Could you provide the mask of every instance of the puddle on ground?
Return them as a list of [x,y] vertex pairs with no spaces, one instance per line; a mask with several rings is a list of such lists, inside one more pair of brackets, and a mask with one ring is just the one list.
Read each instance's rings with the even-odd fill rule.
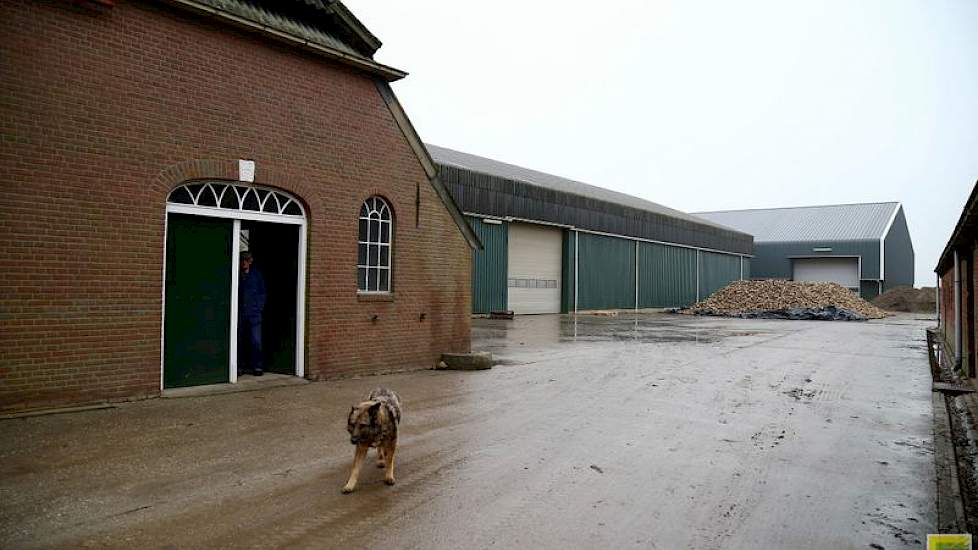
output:
[[635,316],[602,317],[586,315],[534,315],[518,316],[512,320],[477,319],[473,320],[473,338],[479,349],[490,350],[502,347],[531,345],[536,346],[569,343],[628,342],[641,343],[683,343],[687,342],[713,344],[728,338],[755,336],[763,332],[738,329],[729,331],[718,325],[693,322],[681,317],[670,315],[640,314]]

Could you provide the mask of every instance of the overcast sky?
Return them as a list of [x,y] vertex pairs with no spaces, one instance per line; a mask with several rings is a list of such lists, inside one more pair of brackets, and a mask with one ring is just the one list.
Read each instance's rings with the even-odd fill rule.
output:
[[916,254],[916,285],[934,285],[934,266],[978,177],[978,1],[886,0],[697,2],[685,0],[582,2],[567,1],[347,0],[347,5],[384,43],[376,59],[412,73],[393,86],[424,141],[621,191],[685,211],[696,211],[898,200],[904,204]]

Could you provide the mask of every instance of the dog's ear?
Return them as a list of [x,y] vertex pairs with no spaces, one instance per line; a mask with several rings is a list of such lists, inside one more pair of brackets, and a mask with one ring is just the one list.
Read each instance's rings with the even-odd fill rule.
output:
[[381,406],[381,402],[378,401],[371,405],[368,410],[369,415],[372,422],[376,421],[376,418]]

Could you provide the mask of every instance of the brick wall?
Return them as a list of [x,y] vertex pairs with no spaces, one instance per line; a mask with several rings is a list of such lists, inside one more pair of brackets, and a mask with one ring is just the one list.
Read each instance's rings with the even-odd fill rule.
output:
[[973,364],[971,360],[972,353],[971,352],[972,341],[970,336],[973,325],[973,321],[971,313],[973,309],[971,301],[972,297],[971,287],[969,279],[972,272],[970,259],[966,253],[960,255],[960,271],[959,275],[961,280],[961,337],[962,337],[960,362],[963,374],[966,376],[973,376]]
[[[440,352],[469,350],[471,253],[370,79],[350,69],[247,33],[155,3],[123,2],[101,13],[59,2],[0,1],[0,6],[0,167],[4,176],[0,201],[0,410],[144,397],[159,394],[165,199],[170,189],[184,180],[203,177],[237,179],[236,158],[256,160],[256,183],[282,188],[304,199],[309,217],[306,375],[312,379],[431,366]],[[394,302],[362,302],[356,295],[357,217],[361,201],[374,192],[387,197],[396,212]],[[420,227],[415,227],[415,185],[421,188]]]

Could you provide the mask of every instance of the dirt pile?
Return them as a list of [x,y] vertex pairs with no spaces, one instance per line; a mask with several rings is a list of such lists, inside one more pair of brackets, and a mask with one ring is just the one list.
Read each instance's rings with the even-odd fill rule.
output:
[[[835,310],[846,310],[868,319],[876,319],[885,317],[887,312],[860,298],[851,291],[835,283],[814,283],[777,280],[764,280],[762,281],[735,281],[715,293],[706,299],[690,307],[688,312],[697,314],[716,315],[729,315],[770,316],[782,318],[820,318],[818,313],[828,309]],[[812,313],[813,317],[807,317],[793,314],[800,310],[804,310]]]
[[917,313],[932,312],[936,310],[935,287],[925,287],[918,289],[910,287],[897,287],[882,294],[873,300],[873,304],[887,311],[902,312],[912,312]]

